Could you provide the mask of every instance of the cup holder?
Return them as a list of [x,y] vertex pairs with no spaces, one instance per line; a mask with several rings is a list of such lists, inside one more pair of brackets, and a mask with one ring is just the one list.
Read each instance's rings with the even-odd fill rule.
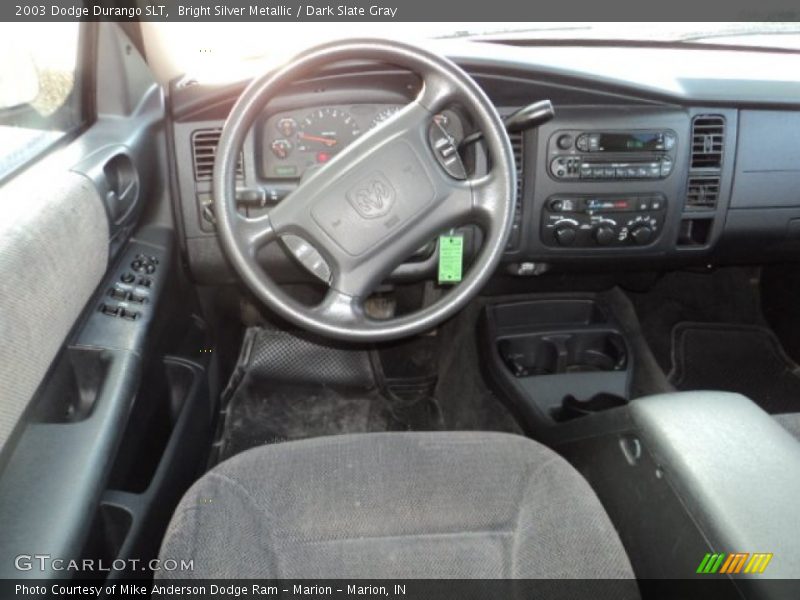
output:
[[526,377],[539,375],[554,374],[558,372],[559,356],[559,349],[554,340],[537,336],[528,336],[520,338],[503,339],[499,343],[499,350],[504,362],[515,377]]
[[564,371],[569,373],[584,372],[613,371],[625,370],[627,361],[627,354],[624,341],[619,334],[608,332],[586,333],[572,335],[566,342],[566,363]]
[[499,353],[508,370],[516,377],[526,377],[567,373],[579,373],[624,371],[627,367],[627,349],[623,338],[619,333],[608,331],[592,331],[588,332],[569,332],[554,334],[532,334],[500,340],[498,344]]

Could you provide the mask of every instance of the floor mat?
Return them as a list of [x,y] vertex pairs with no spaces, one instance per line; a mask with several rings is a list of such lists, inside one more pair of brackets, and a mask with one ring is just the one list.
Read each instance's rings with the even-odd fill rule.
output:
[[673,331],[673,370],[669,377],[672,384],[680,390],[720,390],[740,393],[750,398],[771,414],[800,411],[800,367],[787,357],[774,334],[769,330],[760,326],[698,323],[679,323]]
[[233,396],[226,420],[225,434],[220,454],[220,461],[250,448],[263,445],[318,436],[385,431],[391,428],[391,418],[383,399],[376,390],[347,390],[318,386],[290,386],[280,385],[270,388],[248,382]]
[[[236,370],[223,396],[222,425],[211,461],[212,465],[250,448],[262,445],[319,436],[399,430],[428,430],[440,428],[441,418],[439,407],[432,394],[435,380],[418,376],[405,360],[406,369],[386,374],[379,366],[380,358],[373,348],[338,344],[299,332],[295,333],[268,327],[251,327],[246,333]],[[419,354],[420,350],[415,347],[406,351]]]

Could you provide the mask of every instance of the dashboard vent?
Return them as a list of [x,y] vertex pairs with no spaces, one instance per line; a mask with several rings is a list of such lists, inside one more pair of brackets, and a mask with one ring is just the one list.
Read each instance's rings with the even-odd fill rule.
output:
[[517,206],[522,202],[522,134],[521,130],[520,132],[508,134],[508,139],[511,140],[511,148],[514,152],[514,161],[517,166]]
[[686,208],[700,208],[704,209],[711,208],[715,208],[719,197],[720,189],[720,177],[700,177],[694,176],[689,178],[686,199]]
[[522,201],[523,181],[523,132],[509,133],[509,137],[513,151],[517,175],[516,201],[518,206],[520,206]]
[[[221,133],[221,128],[207,129],[197,130],[192,133],[192,147],[194,170],[194,176],[196,181],[210,180],[212,176],[214,163]],[[243,173],[242,156],[240,155],[237,162],[236,173],[237,178],[243,178]]]
[[523,218],[523,186],[524,180],[523,155],[524,139],[523,132],[509,133],[509,137],[513,152],[516,168],[517,181],[516,186],[516,192],[512,232],[507,245],[507,250],[512,250],[517,248],[521,239],[520,235]]
[[691,169],[717,169],[721,168],[723,152],[725,121],[721,115],[697,115],[692,122],[692,146]]

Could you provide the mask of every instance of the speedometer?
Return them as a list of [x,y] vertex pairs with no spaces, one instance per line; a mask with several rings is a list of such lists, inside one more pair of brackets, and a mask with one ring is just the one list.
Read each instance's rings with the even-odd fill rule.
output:
[[309,114],[299,123],[296,146],[298,151],[313,154],[315,158],[314,162],[321,163],[325,162],[352,142],[361,132],[360,127],[349,113],[341,109],[330,107],[318,109]]
[[375,127],[388,119],[400,110],[401,106],[390,106],[379,111],[374,117],[371,122],[370,127],[371,128]]

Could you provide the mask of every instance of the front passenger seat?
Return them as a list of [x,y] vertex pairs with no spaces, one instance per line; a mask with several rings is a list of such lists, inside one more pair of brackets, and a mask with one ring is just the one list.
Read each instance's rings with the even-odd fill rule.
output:
[[[186,494],[174,514],[161,549],[162,558],[194,558],[194,573],[159,572],[158,577],[298,579],[302,578],[633,578],[631,566],[613,525],[587,482],[562,458],[544,446],[521,436],[480,432],[357,434],[318,438],[259,447],[235,456],[204,475]],[[635,581],[620,582],[619,598],[638,597]]]

